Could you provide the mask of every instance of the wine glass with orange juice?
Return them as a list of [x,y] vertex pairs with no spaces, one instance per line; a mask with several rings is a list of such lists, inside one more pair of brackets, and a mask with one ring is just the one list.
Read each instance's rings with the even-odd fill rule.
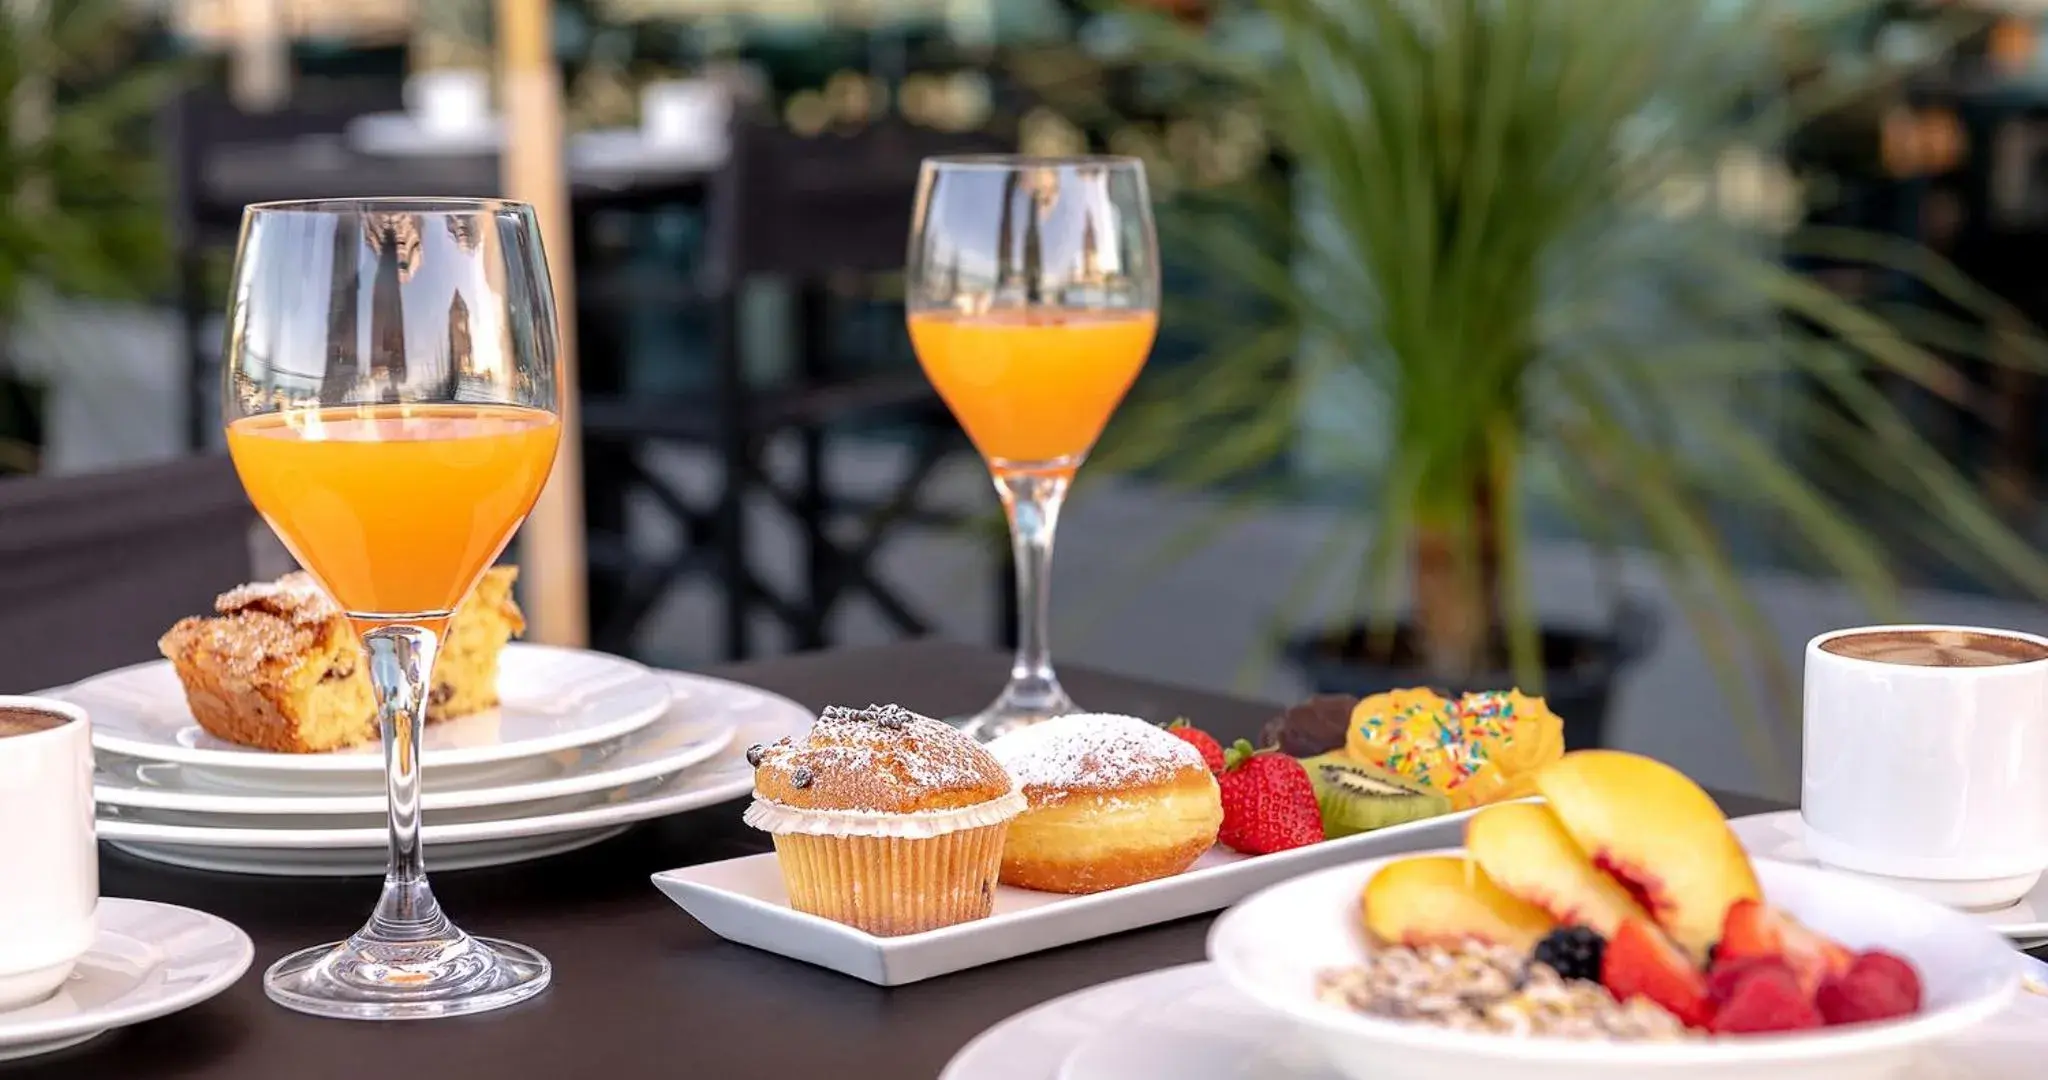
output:
[[271,999],[304,1012],[359,1020],[459,1015],[500,1007],[540,993],[551,977],[547,959],[523,945],[469,936],[443,914],[427,882],[420,841],[420,750],[429,675],[448,620],[530,511],[550,474],[559,439],[557,315],[532,208],[504,201],[411,199],[260,204],[245,213],[229,311],[223,410],[228,448],[251,501],[297,559],[344,609],[362,638],[377,698],[387,769],[390,866],[370,921],[347,940],[294,953],[273,964],[263,980]]
[[1058,515],[1072,478],[1142,368],[1156,334],[1160,290],[1156,240],[1143,168],[1136,159],[1092,156],[1057,158],[985,155],[929,159],[921,170],[908,256],[907,319],[912,342],[923,370],[987,462],[1010,521],[1019,595],[1018,647],[1009,681],[992,704],[963,725],[970,734],[985,739],[1077,709],[1052,670],[1048,640],[1049,570]]

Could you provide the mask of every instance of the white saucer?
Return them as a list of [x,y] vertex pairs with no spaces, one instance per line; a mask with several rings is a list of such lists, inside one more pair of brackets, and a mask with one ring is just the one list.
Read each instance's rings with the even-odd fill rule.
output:
[[[704,763],[673,776],[640,785],[531,804],[546,811],[523,817],[505,817],[505,806],[429,813],[422,830],[430,868],[472,867],[518,861],[594,843],[632,823],[730,801],[751,793],[753,773],[744,756],[747,746],[805,732],[813,719],[811,711],[781,696],[727,682],[736,698],[744,691],[745,703],[728,705],[737,725],[726,748]],[[178,864],[232,872],[330,876],[382,873],[388,837],[382,817],[347,816],[310,821],[291,815],[184,815],[167,811],[103,805],[97,827],[99,838],[138,856]]]
[[103,898],[97,908],[98,936],[63,988],[53,997],[34,1005],[0,1013],[0,1061],[25,1057],[74,1046],[108,1030],[163,1016],[211,998],[234,983],[247,969],[254,955],[251,941],[243,931],[219,918],[186,908],[138,900]]
[[[673,706],[663,718],[619,740],[561,751],[536,759],[547,767],[542,779],[468,787],[443,784],[439,775],[428,776],[421,801],[427,812],[526,803],[626,786],[670,775],[708,759],[730,744],[736,724],[716,708],[703,709],[701,718]],[[387,806],[380,779],[361,794],[278,794],[218,782],[210,772],[167,762],[152,762],[104,753],[98,756],[94,793],[99,805],[230,815],[381,815]]]
[[[420,761],[425,769],[493,763],[551,753],[623,736],[662,716],[671,703],[668,683],[637,663],[604,653],[515,643],[507,646],[500,659],[500,708],[427,727]],[[139,758],[275,777],[292,774],[352,772],[379,776],[385,767],[381,747],[375,743],[322,754],[283,754],[239,746],[206,734],[191,716],[181,684],[168,661],[156,661],[108,672],[52,693],[89,710],[96,749]]]
[[[1747,850],[1756,856],[1813,866],[1819,865],[1804,845],[1800,814],[1796,810],[1753,815],[1730,820],[1730,827]],[[2048,878],[2044,878],[2028,895],[2012,906],[1990,911],[1965,913],[2024,948],[2031,948],[2048,940]]]
[[[975,1038],[948,1063],[939,1080],[1339,1080],[1308,1037],[1234,992],[1212,964],[1198,963],[1127,978],[1072,993],[1010,1017]],[[2048,981],[2048,965],[2015,955],[2016,968],[2041,983],[2041,991],[2022,994],[2009,1010],[1972,1033],[1967,1044],[1945,1046],[1914,1075],[1915,1080],[2025,1080],[2048,1047]]]

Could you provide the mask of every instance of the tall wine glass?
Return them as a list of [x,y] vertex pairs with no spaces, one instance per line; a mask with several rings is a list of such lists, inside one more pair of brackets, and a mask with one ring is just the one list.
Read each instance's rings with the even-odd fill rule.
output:
[[922,166],[908,251],[908,329],[922,369],[987,461],[1010,521],[1020,604],[1019,644],[1009,682],[990,707],[966,722],[963,729],[983,740],[1077,708],[1054,674],[1048,647],[1049,572],[1058,513],[1073,476],[1141,369],[1156,335],[1160,291],[1156,241],[1143,167],[1136,159],[1116,157],[1042,158],[996,155],[929,159]]
[[420,842],[420,747],[431,668],[452,614],[530,511],[550,472],[557,448],[558,337],[552,290],[532,208],[493,200],[381,199],[261,204],[245,212],[229,311],[223,408],[228,448],[250,499],[290,551],[346,611],[363,641],[375,690],[387,769],[390,863],[380,897],[368,923],[347,940],[290,954],[267,970],[264,986],[271,999],[294,1009],[337,1018],[390,1019],[456,1015],[500,1007],[541,992],[551,977],[547,959],[523,945],[468,936],[443,914],[427,882]]

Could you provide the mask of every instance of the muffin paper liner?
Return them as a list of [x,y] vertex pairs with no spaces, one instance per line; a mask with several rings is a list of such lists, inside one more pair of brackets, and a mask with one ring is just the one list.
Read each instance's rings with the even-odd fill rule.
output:
[[899,936],[987,917],[991,913],[1008,821],[927,838],[777,834],[773,840],[792,908],[882,936]]

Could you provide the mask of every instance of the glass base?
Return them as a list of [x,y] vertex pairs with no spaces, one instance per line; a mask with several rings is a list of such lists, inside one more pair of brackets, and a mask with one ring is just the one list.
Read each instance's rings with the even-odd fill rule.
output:
[[495,939],[472,937],[451,926],[444,935],[417,941],[383,941],[357,935],[345,941],[302,950],[284,957],[269,968],[264,977],[265,992],[276,1003],[301,1012],[331,1018],[370,1020],[420,1019],[464,1015],[498,1009],[535,996],[549,985],[552,967],[543,955],[522,945]]
[[965,734],[982,742],[987,742],[1006,734],[1054,717],[1082,711],[1054,679],[1039,683],[1012,681],[990,706],[978,713],[951,721]]

